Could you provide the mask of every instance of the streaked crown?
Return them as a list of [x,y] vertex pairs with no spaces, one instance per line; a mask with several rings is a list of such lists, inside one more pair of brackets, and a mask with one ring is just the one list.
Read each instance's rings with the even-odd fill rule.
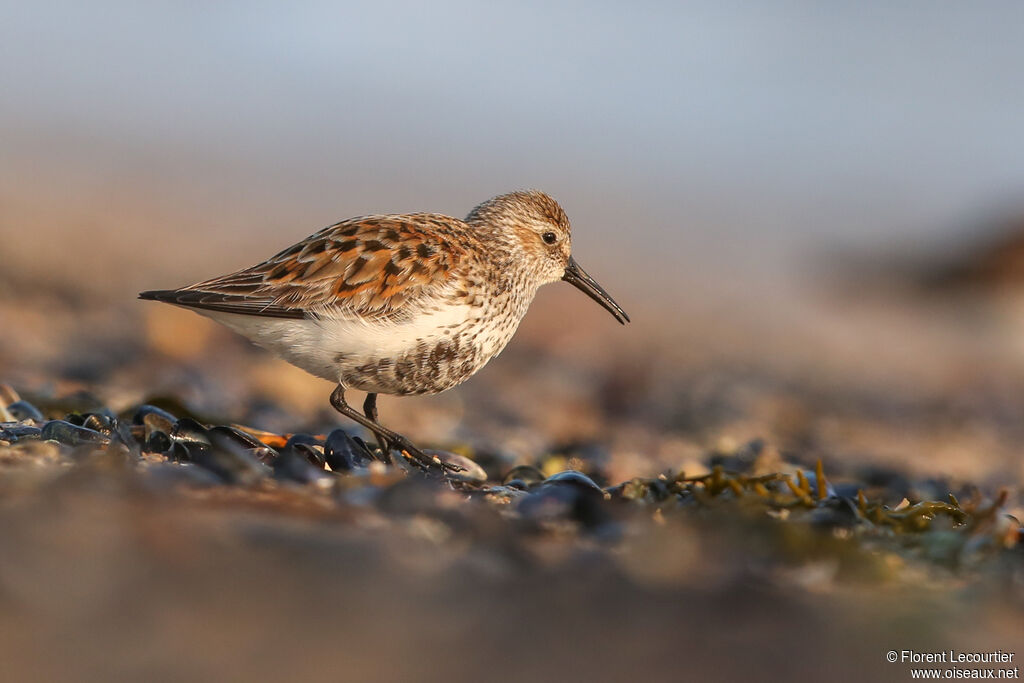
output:
[[525,190],[497,196],[480,204],[467,215],[466,222],[476,228],[491,231],[504,240],[517,259],[539,284],[561,280],[571,258],[571,227],[568,217],[560,205],[546,193],[536,190]]

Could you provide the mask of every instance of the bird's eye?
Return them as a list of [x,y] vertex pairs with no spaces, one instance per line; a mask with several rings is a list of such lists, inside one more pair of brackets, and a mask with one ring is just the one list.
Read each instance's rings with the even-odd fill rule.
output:
[[553,232],[547,232],[542,235],[543,241],[547,244],[552,245],[557,242],[557,235]]

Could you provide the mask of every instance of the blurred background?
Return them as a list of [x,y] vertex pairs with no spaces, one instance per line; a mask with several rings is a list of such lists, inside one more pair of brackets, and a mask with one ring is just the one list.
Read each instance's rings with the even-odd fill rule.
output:
[[1017,2],[857,2],[513,3],[68,1],[0,2],[0,380],[32,396],[92,391],[116,409],[156,396],[174,396],[197,411],[272,430],[328,429],[338,422],[326,402],[331,387],[267,356],[194,314],[134,299],[138,290],[176,287],[252,264],[337,220],[367,213],[432,211],[461,216],[492,195],[520,188],[542,188],[562,203],[573,222],[575,256],[617,299],[636,322],[622,329],[601,309],[563,284],[544,288],[508,350],[466,385],[439,397],[381,400],[382,421],[425,443],[469,442],[520,462],[559,448],[597,448],[615,481],[691,465],[706,451],[764,438],[800,462],[823,458],[833,468],[897,463],[911,472],[1019,490],[1024,406],[1024,87],[1024,6]]
[[[694,424],[715,425],[707,413],[750,414],[750,391],[864,392],[883,403],[942,405],[1007,430],[1016,421],[1022,362],[1012,236],[1024,226],[1024,143],[1019,120],[1024,94],[1017,81],[1024,54],[1020,4],[904,3],[639,3],[626,12],[616,3],[481,4],[97,2],[7,3],[0,22],[2,291],[10,326],[0,342],[0,372],[9,382],[40,389],[64,379],[132,393],[174,391],[205,407],[235,413],[255,380],[266,391],[286,392],[299,418],[325,406],[329,386],[255,352],[225,366],[246,344],[189,313],[133,300],[138,290],[179,286],[254,263],[338,219],[376,212],[436,211],[461,216],[487,197],[517,188],[541,187],[562,202],[574,223],[576,256],[632,314],[636,324],[620,330],[605,313],[567,286],[545,287],[509,351],[464,387],[432,400],[383,401],[382,414],[429,439],[469,437],[499,411],[497,440],[523,455],[553,440],[584,438],[609,421],[590,399],[600,390],[631,441],[630,424],[692,434]],[[509,432],[510,414],[523,414],[523,394],[540,394],[517,439]],[[740,440],[777,427],[760,420],[738,429]],[[960,450],[948,464],[965,468]]]

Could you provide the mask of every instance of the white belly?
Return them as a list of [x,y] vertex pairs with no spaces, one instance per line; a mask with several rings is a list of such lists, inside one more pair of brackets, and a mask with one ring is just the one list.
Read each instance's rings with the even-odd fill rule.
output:
[[[425,312],[410,321],[400,323],[346,318],[290,319],[261,317],[201,310],[196,311],[217,321],[291,363],[318,377],[345,384],[346,370],[387,359],[399,359],[425,346],[432,347],[467,329],[480,324],[481,309],[463,305],[449,305],[435,311]],[[507,343],[509,335],[494,349],[499,340],[483,333],[479,338],[481,344],[491,347],[479,349],[489,359]],[[373,390],[348,381],[347,385],[362,389]],[[384,393],[394,393],[380,387]]]

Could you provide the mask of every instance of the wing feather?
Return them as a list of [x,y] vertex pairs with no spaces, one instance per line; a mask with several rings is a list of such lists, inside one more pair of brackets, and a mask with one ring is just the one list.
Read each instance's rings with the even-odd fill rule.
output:
[[458,289],[452,282],[467,264],[467,243],[473,232],[464,222],[438,214],[376,215],[351,219],[332,225],[253,267],[176,290],[144,292],[139,297],[202,309],[258,316],[300,318],[311,315],[384,319],[400,319],[417,310],[421,302]]

